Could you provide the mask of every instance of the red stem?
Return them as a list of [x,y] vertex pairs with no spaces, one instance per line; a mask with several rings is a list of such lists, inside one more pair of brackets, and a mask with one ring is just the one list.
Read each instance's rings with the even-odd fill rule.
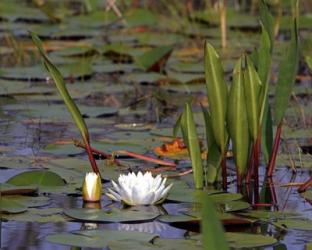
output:
[[247,173],[245,182],[247,183],[245,184],[249,184],[251,181],[252,176],[253,172],[254,160],[253,154],[254,148],[253,146],[252,149],[251,156],[253,157],[250,157],[250,161],[249,161]]
[[261,133],[259,133],[257,137],[256,141],[254,145],[253,154],[253,165],[254,163],[253,170],[254,187],[254,191],[255,203],[258,203],[259,201],[259,159],[261,140]]
[[298,192],[305,192],[306,190],[307,189],[312,186],[312,177],[309,177],[311,178],[304,183],[298,188]]
[[281,135],[282,129],[282,122],[280,122],[277,128],[277,129],[274,141],[272,152],[269,163],[267,170],[267,175],[268,177],[272,177],[272,176],[275,166],[276,159],[280,142]]
[[85,145],[86,147],[85,146],[89,159],[89,160],[91,164],[91,166],[94,172],[98,174],[100,177],[101,179],[101,175],[96,163],[95,159],[94,159],[93,155],[89,142],[86,140],[84,140]]
[[227,176],[226,161],[226,157],[224,154],[221,162],[222,172],[222,186],[224,191],[228,190],[227,189]]

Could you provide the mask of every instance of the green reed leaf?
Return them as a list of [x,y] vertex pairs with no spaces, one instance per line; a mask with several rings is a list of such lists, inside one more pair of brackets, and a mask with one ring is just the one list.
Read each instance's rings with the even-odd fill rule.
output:
[[214,135],[216,142],[220,148],[222,155],[226,152],[226,128],[225,124],[226,120],[227,98],[228,92],[226,83],[224,77],[224,70],[223,70],[220,58],[216,51],[210,43],[206,42],[205,47],[205,73],[207,92],[208,99],[209,105],[209,109],[211,113],[212,121],[212,126]]
[[244,71],[244,85],[246,102],[247,108],[247,112],[249,132],[252,139],[255,142],[258,135],[259,125],[260,103],[260,101],[261,81],[257,72],[256,71],[254,66],[251,60],[247,57],[246,58],[246,68]]
[[242,66],[242,59],[240,58],[237,62],[234,69],[233,74],[233,82],[230,89],[228,107],[228,115],[227,119],[228,123],[228,130],[233,143],[233,150],[237,172],[241,177],[245,174],[247,170],[247,165],[249,153],[249,139],[248,122],[244,89],[244,76]]
[[51,75],[55,83],[57,88],[63,99],[78,128],[84,140],[85,141],[89,142],[89,135],[87,127],[81,114],[78,108],[71,97],[65,85],[64,79],[63,78],[59,70],[52,63],[47,56],[42,46],[42,43],[40,39],[35,33],[31,32],[30,32],[32,39],[34,43],[37,47],[41,55],[44,60],[44,64],[46,68]]
[[[275,92],[275,109],[274,124],[276,125],[281,123],[283,118],[292,92],[296,77],[298,68],[299,60],[299,48],[298,29],[297,16],[294,16],[293,24],[291,30],[291,41],[289,46],[286,52],[286,55],[280,67],[278,79]],[[298,1],[296,7],[298,8]]]
[[210,195],[205,195],[201,198],[204,200],[202,210],[202,225],[201,223],[202,231],[202,235],[203,249],[206,250],[228,250],[229,248],[226,236],[223,229],[222,225],[219,219],[213,202],[209,196]]
[[195,186],[198,190],[199,189],[203,188],[203,169],[201,155],[200,146],[198,138],[195,124],[190,104],[186,102],[184,111],[181,118],[181,127],[183,139],[188,149],[192,164],[193,173]]

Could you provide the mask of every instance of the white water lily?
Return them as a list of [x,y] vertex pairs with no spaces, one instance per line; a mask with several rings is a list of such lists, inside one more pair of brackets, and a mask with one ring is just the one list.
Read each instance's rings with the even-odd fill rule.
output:
[[99,201],[101,197],[101,193],[102,189],[101,180],[99,175],[93,172],[90,172],[86,174],[83,185],[82,192],[83,196],[83,200],[89,202],[95,202]]
[[132,173],[127,174],[129,175],[120,175],[118,179],[118,185],[112,180],[113,189],[107,189],[110,191],[106,195],[113,200],[117,201],[121,201],[128,205],[144,205],[159,204],[163,202],[167,196],[167,195],[173,184],[168,185],[167,187],[165,186],[166,178],[162,178],[161,175],[158,175],[154,178],[150,172],[146,172],[144,175],[139,171],[138,174]]

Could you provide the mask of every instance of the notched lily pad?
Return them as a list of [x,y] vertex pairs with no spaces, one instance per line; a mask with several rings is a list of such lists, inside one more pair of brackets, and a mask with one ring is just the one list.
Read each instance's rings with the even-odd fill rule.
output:
[[115,208],[107,210],[95,209],[69,209],[64,211],[64,214],[74,219],[82,221],[103,222],[103,223],[122,222],[130,222],[149,221],[154,219],[160,215],[157,213],[138,211],[122,210]]

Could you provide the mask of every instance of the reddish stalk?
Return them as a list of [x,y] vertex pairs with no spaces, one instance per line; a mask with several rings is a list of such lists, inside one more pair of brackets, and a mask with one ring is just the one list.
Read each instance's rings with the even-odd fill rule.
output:
[[282,122],[280,122],[277,128],[277,129],[274,141],[272,152],[268,166],[267,171],[267,175],[268,177],[272,177],[272,176],[274,169],[277,155],[280,142],[281,135],[282,129]]
[[226,157],[227,156],[223,155],[221,163],[222,171],[222,186],[224,191],[228,190],[227,189],[227,176],[226,161]]
[[86,140],[84,140],[86,146],[85,148],[87,152],[91,166],[94,172],[98,174],[100,177],[101,179],[101,175],[96,163],[95,159],[94,159],[93,155],[89,142]]
[[310,179],[305,182],[298,188],[298,192],[305,192],[308,188],[312,186],[312,177],[310,177]]
[[271,177],[268,177],[268,184],[270,189],[272,200],[273,203],[276,208],[277,205],[277,198],[274,185],[273,181]]
[[[90,149],[92,153],[92,158],[94,153],[95,154],[101,156],[102,156],[107,159],[107,158],[111,158],[113,156],[110,154],[106,153],[102,151],[100,151],[94,148],[90,147]],[[74,145],[76,146],[87,150],[86,145],[77,140],[74,140]],[[114,159],[114,161],[117,165],[122,166],[122,164],[116,159]]]
[[[248,168],[245,180],[246,184],[249,184],[251,181],[251,179],[253,175],[253,174],[254,158],[252,157],[250,157],[250,162],[249,160]],[[252,146],[252,150],[251,154],[253,157],[253,153],[254,149]]]
[[128,156],[142,160],[150,162],[161,165],[165,166],[174,167],[175,169],[176,165],[175,163],[162,160],[148,156],[143,155],[128,151],[124,150],[119,150],[118,153],[127,155]]
[[[257,137],[256,141],[253,148],[253,171],[254,187],[254,191],[255,203],[258,203],[259,201],[259,157],[260,153],[261,137],[261,133],[259,133]],[[261,132],[261,129],[260,130]]]
[[[175,163],[162,160],[147,156],[124,150],[120,150],[116,153],[124,154],[131,157],[142,160],[165,166],[168,166],[173,168],[177,167]],[[91,152],[102,156],[106,158],[111,158],[112,156],[112,155],[96,149],[90,147]],[[75,140],[74,143],[76,146],[87,149],[85,145],[80,142]],[[122,165],[118,160],[114,159],[114,162],[119,165]]]

